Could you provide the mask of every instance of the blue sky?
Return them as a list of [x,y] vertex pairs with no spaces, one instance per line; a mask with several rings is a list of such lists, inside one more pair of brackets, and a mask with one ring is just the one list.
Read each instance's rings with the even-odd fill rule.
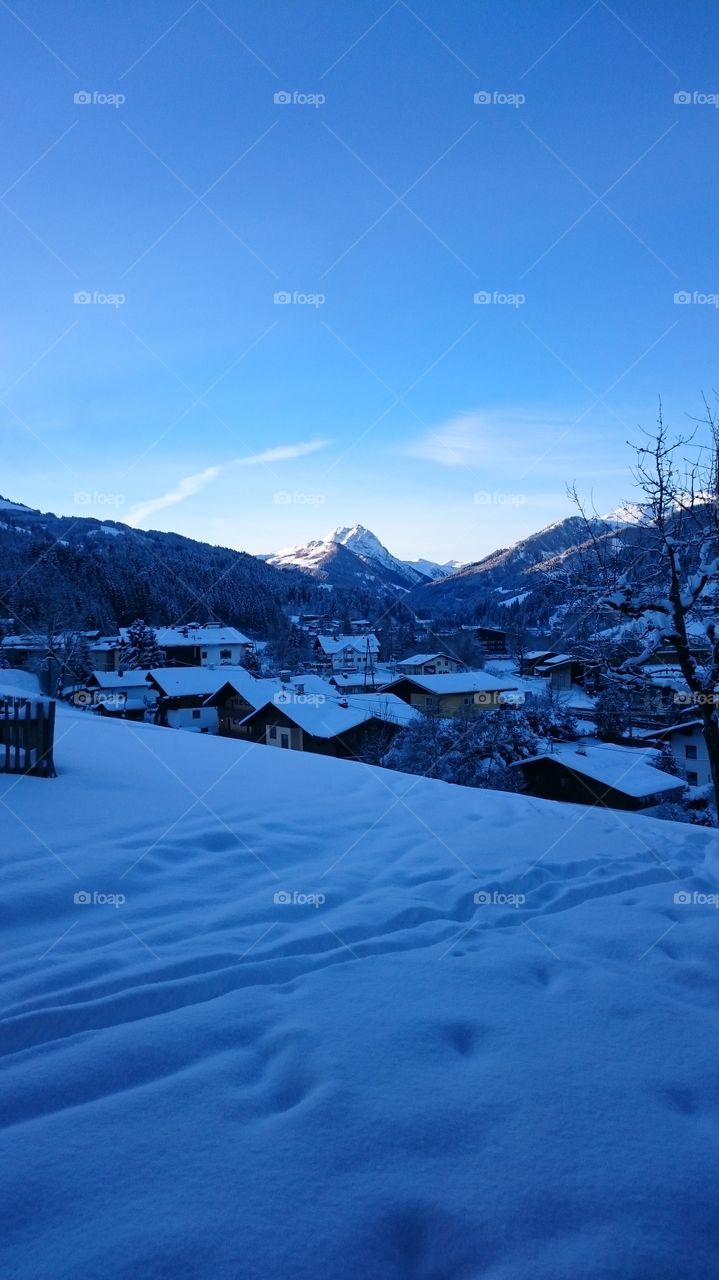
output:
[[654,419],[659,393],[671,422],[682,426],[714,389],[719,316],[715,218],[717,203],[717,6],[707,3],[521,2],[255,0],[14,2],[0,5],[4,127],[0,161],[3,291],[0,396],[1,493],[47,510],[115,517],[261,553],[305,540],[340,524],[365,523],[399,555],[473,559],[569,513],[564,484],[575,479],[606,510],[630,494],[628,441]]

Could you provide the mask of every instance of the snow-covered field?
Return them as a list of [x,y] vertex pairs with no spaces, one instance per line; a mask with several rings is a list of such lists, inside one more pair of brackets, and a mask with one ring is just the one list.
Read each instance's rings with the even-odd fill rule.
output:
[[717,832],[501,794],[478,792],[347,763],[60,710],[56,729],[56,780],[0,777],[0,833],[6,868],[3,914],[2,1278],[290,1280],[661,1280],[717,1275],[716,1185],[719,1180],[719,910],[701,896],[719,893]]

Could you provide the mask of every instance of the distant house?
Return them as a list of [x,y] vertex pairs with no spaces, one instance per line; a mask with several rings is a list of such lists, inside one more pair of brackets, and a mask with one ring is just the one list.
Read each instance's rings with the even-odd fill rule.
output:
[[654,767],[656,753],[642,749],[634,749],[606,743],[591,744],[561,743],[550,753],[544,753],[512,765],[511,769],[521,775],[524,790],[532,795],[548,799],[634,811],[651,807],[666,801],[678,800],[685,790],[683,781]]
[[[235,627],[225,627],[218,623],[190,624],[179,626],[154,628],[158,647],[164,652],[166,665],[192,667],[201,666],[238,665],[252,647],[252,641]],[[123,642],[127,637],[127,628],[121,628],[120,635]]]
[[146,678],[148,686],[158,694],[156,722],[168,727],[186,729],[196,732],[216,734],[218,730],[218,712],[215,706],[207,704],[207,699],[228,681],[226,670],[201,667],[169,667],[150,670]]
[[476,629],[476,637],[481,644],[486,654],[498,656],[506,655],[508,652],[507,635],[506,631],[493,627],[481,626]]
[[94,665],[94,671],[117,672],[121,666],[121,660],[122,642],[119,634],[112,636],[99,636],[88,643],[88,651],[90,658]]
[[522,659],[522,663],[524,674],[531,675],[535,675],[538,668],[542,666],[551,658],[558,656],[555,650],[549,649],[531,651],[523,655]]
[[703,733],[702,720],[696,719],[685,722],[676,723],[668,727],[652,731],[652,740],[659,742],[668,742],[677,765],[682,771],[683,776],[689,785],[702,787],[712,783],[712,778],[708,751]]
[[536,674],[549,677],[550,685],[553,692],[561,692],[570,690],[573,685],[581,683],[585,676],[585,664],[571,655],[562,653],[552,655],[543,662],[537,664],[535,668]]
[[247,717],[245,727],[248,737],[265,745],[343,758],[362,758],[372,744],[381,743],[385,750],[393,735],[417,716],[417,712],[400,699],[384,693],[331,698],[321,701],[316,697],[286,690]]
[[327,675],[328,682],[339,692],[343,694],[352,694],[368,692],[372,692],[382,688],[396,678],[396,672],[386,667],[373,665],[367,667],[347,672],[334,672]]
[[379,644],[375,635],[369,634],[361,636],[347,635],[332,636],[321,634],[315,638],[314,651],[319,663],[330,668],[334,671],[357,671],[369,666],[377,660],[379,653]]
[[384,692],[392,693],[417,709],[446,716],[473,714],[502,706],[522,704],[523,697],[512,677],[502,678],[491,676],[482,671],[471,671],[463,673],[429,676],[401,676],[387,685]]
[[148,672],[141,670],[132,670],[123,672],[94,671],[80,689],[75,688],[71,700],[78,706],[90,707],[105,715],[135,720],[144,720],[146,712],[155,710],[158,700],[158,692],[149,687],[146,679]]
[[396,663],[398,673],[413,675],[453,674],[467,669],[465,664],[450,655],[441,652],[412,655]]

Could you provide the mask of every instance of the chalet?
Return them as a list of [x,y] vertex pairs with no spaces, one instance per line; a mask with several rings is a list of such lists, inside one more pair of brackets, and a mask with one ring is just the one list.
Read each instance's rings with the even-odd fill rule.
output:
[[552,655],[543,662],[537,664],[535,670],[537,675],[549,677],[551,691],[557,693],[570,690],[572,686],[583,682],[585,675],[585,664],[571,655],[561,653]]
[[509,766],[522,777],[522,789],[529,794],[547,799],[632,811],[636,811],[681,798],[684,790],[683,781],[654,767],[656,752],[603,743],[561,743],[550,753],[544,753]]
[[522,656],[522,663],[523,673],[527,675],[535,675],[538,668],[543,666],[550,659],[558,656],[554,649],[530,651]]
[[204,707],[216,707],[218,718],[218,733],[222,736],[247,738],[248,734],[245,722],[251,714],[271,701],[280,702],[292,698],[296,700],[321,703],[327,699],[337,697],[337,691],[331,684],[314,675],[288,676],[283,680],[271,679],[256,679],[243,669],[239,669],[205,700]]
[[148,672],[141,670],[131,670],[123,672],[94,671],[81,687],[73,690],[71,700],[78,706],[89,707],[104,715],[135,720],[144,720],[146,712],[156,710],[159,693],[149,687],[146,679]]
[[709,756],[703,733],[702,720],[694,719],[652,731],[651,735],[652,741],[659,743],[668,742],[676,764],[682,771],[683,777],[690,786],[702,787],[712,784],[712,779]]
[[[155,628],[157,646],[164,652],[166,665],[193,667],[201,666],[238,665],[252,648],[252,641],[234,627],[226,627],[218,623],[208,623],[202,624],[190,623],[180,626]],[[120,635],[124,642],[127,638],[127,628],[121,628]]]
[[169,727],[187,729],[197,732],[214,734],[218,732],[218,712],[215,706],[207,705],[207,699],[228,681],[227,669],[200,667],[172,667],[153,669],[147,673],[146,680],[149,687],[157,693],[158,700],[155,718],[156,723]]
[[443,652],[436,652],[413,655],[396,663],[398,673],[413,675],[453,674],[466,670],[466,664]]
[[379,652],[379,644],[375,635],[371,634],[361,636],[345,635],[334,636],[320,634],[315,639],[314,650],[318,663],[335,671],[356,671],[368,668],[377,660]]
[[382,688],[396,678],[396,671],[387,667],[371,665],[367,668],[346,672],[334,672],[328,676],[328,683],[342,694],[353,694],[376,691]]
[[285,691],[247,717],[244,727],[251,740],[270,746],[337,757],[366,759],[373,752],[378,755],[387,748],[393,735],[419,714],[397,697],[383,693],[331,698],[322,700]]
[[417,709],[445,716],[467,715],[502,706],[522,704],[523,697],[512,677],[501,678],[488,675],[482,671],[471,671],[462,673],[428,676],[400,676],[385,687],[384,692],[393,694]]
[[475,635],[477,639],[481,644],[486,654],[498,656],[506,656],[508,652],[507,635],[506,631],[493,627],[481,626],[476,629]]

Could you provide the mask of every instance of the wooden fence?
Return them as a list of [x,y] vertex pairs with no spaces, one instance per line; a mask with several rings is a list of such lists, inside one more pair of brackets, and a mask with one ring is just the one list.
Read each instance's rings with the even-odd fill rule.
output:
[[1,697],[0,702],[0,772],[26,774],[44,777],[55,777],[53,753],[55,714],[55,701],[15,697]]

